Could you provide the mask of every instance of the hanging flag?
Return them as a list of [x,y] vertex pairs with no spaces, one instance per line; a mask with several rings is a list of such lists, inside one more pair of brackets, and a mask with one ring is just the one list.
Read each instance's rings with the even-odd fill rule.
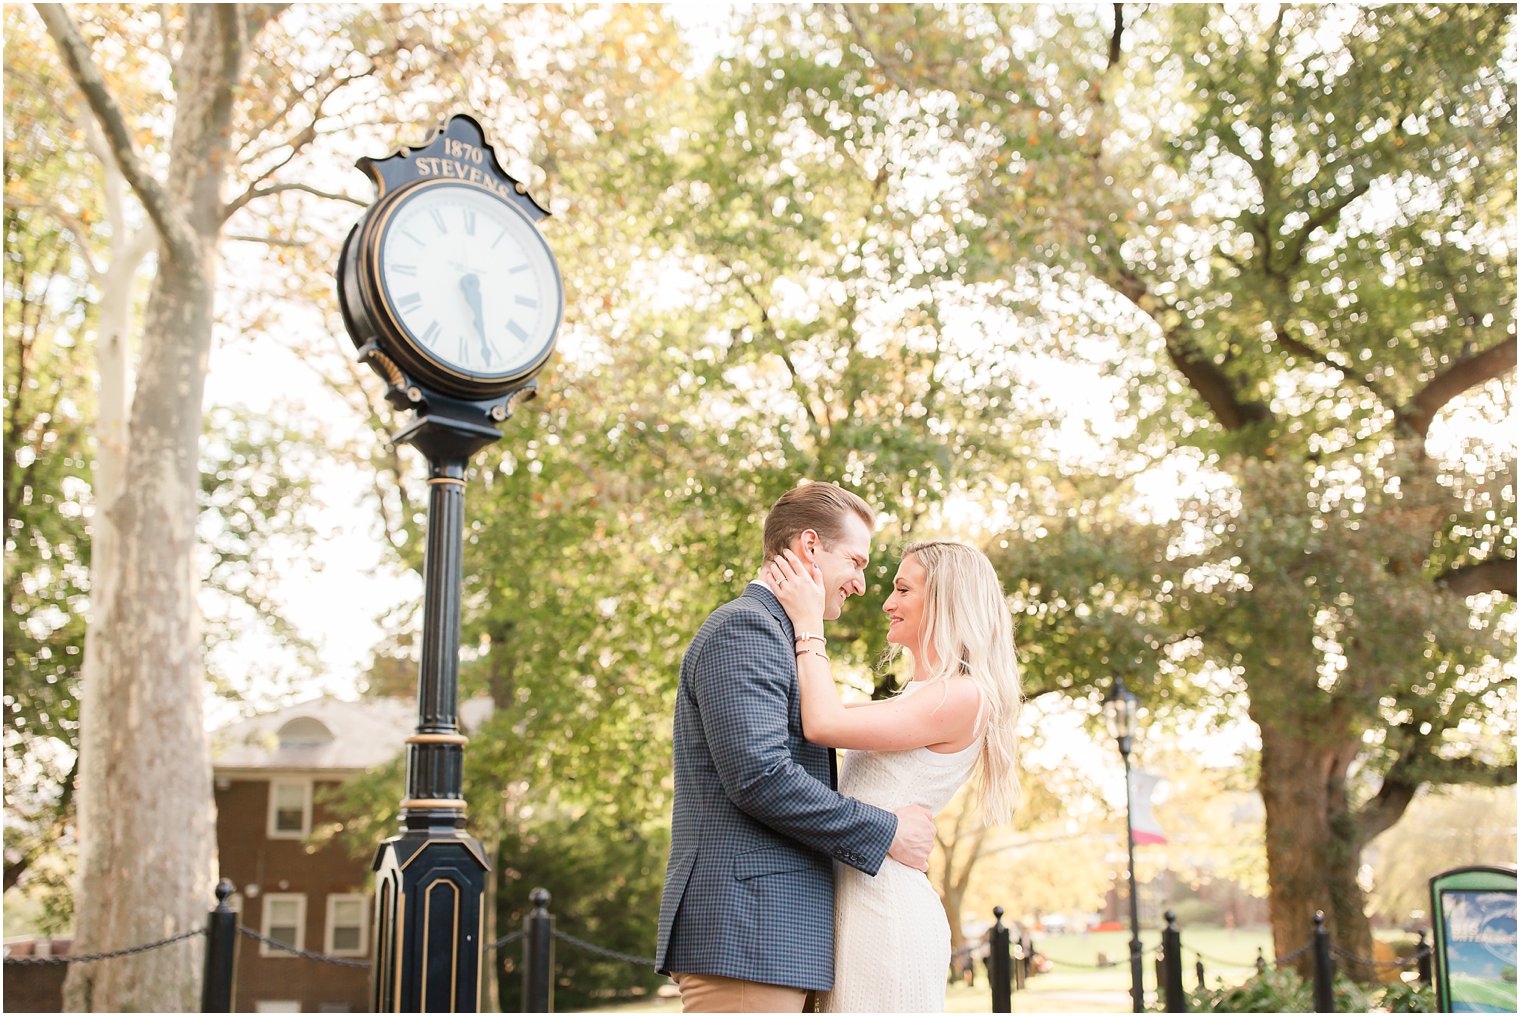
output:
[[1152,812],[1151,797],[1156,787],[1161,781],[1161,777],[1135,768],[1131,774],[1131,811],[1134,840],[1136,844],[1165,844],[1167,840]]

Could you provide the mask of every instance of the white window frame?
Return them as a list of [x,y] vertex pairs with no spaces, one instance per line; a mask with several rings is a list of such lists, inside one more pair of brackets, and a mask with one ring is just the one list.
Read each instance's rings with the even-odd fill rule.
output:
[[[295,949],[304,950],[307,914],[307,896],[302,893],[264,893],[262,897],[261,932],[265,938],[272,938],[271,927],[271,919],[276,903],[294,902],[297,906]],[[294,953],[269,944],[265,942],[260,942],[260,956],[268,958],[297,958]]]
[[[360,957],[368,955],[368,943],[369,899],[366,895],[358,893],[337,893],[326,895],[326,917],[324,927],[324,953],[331,956]],[[339,903],[357,903],[359,910],[358,935],[358,948],[351,950],[341,950],[335,946],[336,914]]]
[[[267,837],[272,840],[297,840],[304,839],[310,835],[312,824],[313,798],[314,785],[311,779],[276,778],[270,781],[269,786],[266,832]],[[281,830],[277,828],[278,800],[277,789],[283,787],[299,787],[302,792],[302,822],[300,831]]]

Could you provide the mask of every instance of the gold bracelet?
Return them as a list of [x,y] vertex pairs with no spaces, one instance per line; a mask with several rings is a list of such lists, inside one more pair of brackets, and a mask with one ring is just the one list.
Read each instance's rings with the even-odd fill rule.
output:
[[829,657],[823,652],[813,649],[802,649],[797,651],[796,655],[799,660],[802,655],[810,654],[817,656],[826,662],[829,662]]
[[810,632],[799,632],[794,637],[794,644],[799,644],[808,641],[817,641],[824,644],[826,641],[823,635]]

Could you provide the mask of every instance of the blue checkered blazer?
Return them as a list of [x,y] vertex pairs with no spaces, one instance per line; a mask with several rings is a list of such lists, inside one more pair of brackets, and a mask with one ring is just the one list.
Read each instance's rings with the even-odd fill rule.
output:
[[674,803],[671,846],[659,917],[656,965],[660,972],[703,973],[812,990],[830,989],[833,983],[834,858],[874,876],[883,861],[897,828],[894,814],[836,793],[833,752],[803,739],[791,622],[778,600],[763,584],[752,582],[741,597],[714,610],[688,647],[681,666],[674,721]]

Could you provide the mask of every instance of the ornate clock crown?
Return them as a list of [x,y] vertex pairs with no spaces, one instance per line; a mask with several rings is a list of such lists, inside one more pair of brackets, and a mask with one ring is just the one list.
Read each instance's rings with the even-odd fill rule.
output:
[[525,185],[505,170],[497,158],[493,147],[487,143],[482,127],[472,115],[454,114],[420,145],[402,148],[384,159],[360,158],[356,164],[376,184],[377,202],[399,187],[423,179],[455,179],[478,186],[518,205],[531,221],[538,222],[552,214],[528,193]]

